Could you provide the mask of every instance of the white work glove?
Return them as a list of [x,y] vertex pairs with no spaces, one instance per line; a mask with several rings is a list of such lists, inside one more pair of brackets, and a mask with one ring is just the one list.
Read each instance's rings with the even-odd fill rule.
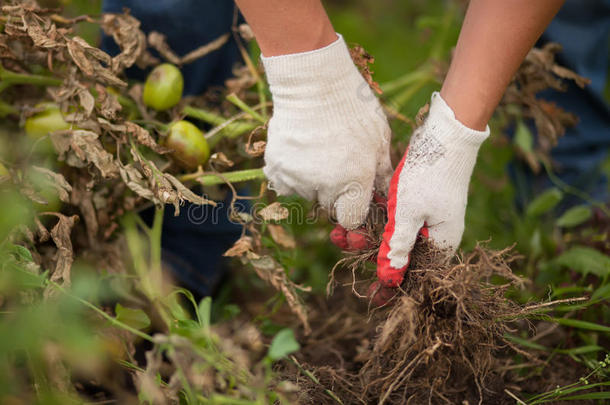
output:
[[323,48],[307,52],[262,58],[274,103],[274,113],[269,123],[264,172],[270,182],[270,187],[280,195],[297,194],[309,200],[316,200],[324,207],[334,213],[340,225],[348,229],[357,228],[366,218],[374,187],[385,194],[392,172],[389,154],[391,132],[382,108],[376,97],[353,63],[344,39],[338,34],[338,40]]
[[468,128],[456,119],[453,111],[441,97],[439,93],[433,93],[429,113],[422,126],[415,130],[406,153],[396,170],[391,180],[388,195],[388,218],[377,260],[377,275],[383,287],[396,287],[400,285],[409,262],[409,256],[418,235],[423,226],[422,234],[427,235],[435,246],[452,254],[460,243],[464,228],[464,219],[467,202],[468,187],[480,145],[489,135],[489,127],[484,131],[479,131]]

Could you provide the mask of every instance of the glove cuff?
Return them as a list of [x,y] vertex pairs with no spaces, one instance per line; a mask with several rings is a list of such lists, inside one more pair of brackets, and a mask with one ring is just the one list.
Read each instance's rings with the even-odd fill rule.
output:
[[477,149],[490,134],[489,126],[483,131],[474,130],[461,123],[455,116],[454,112],[441,96],[439,92],[433,92],[431,99],[429,114],[424,124],[428,133],[433,134],[441,144],[445,145],[458,143],[463,146],[469,145]]
[[304,85],[321,86],[330,85],[356,70],[342,35],[337,33],[337,40],[323,48],[299,53],[267,57],[261,55],[261,59],[265,68],[268,82],[271,87],[300,87]]

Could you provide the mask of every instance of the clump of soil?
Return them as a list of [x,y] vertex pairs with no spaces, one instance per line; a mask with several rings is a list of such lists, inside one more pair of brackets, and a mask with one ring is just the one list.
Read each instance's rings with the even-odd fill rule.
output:
[[[504,338],[513,323],[531,311],[532,307],[523,308],[504,296],[507,288],[518,286],[524,281],[511,272],[509,264],[514,258],[509,249],[494,252],[479,246],[471,253],[448,262],[443,254],[420,240],[404,283],[390,303],[383,308],[366,311],[366,304],[345,296],[350,294],[339,288],[326,307],[313,314],[313,334],[303,339],[304,346],[295,360],[300,366],[313,372],[319,382],[302,375],[296,381],[301,388],[300,403],[337,403],[332,394],[349,404],[495,403],[512,403],[504,392],[506,367],[511,355],[521,351]],[[353,256],[353,261],[361,264],[361,258]]]

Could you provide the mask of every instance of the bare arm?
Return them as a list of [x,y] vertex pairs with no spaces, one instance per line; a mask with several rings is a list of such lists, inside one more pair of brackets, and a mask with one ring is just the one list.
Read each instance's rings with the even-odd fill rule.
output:
[[506,87],[527,53],[565,1],[563,0],[471,0],[460,34],[454,57],[441,91],[441,96],[454,111],[457,119],[470,128],[481,130],[485,127],[502,96]]
[[330,21],[322,5],[320,0],[235,0],[253,31],[263,54],[267,57],[308,51],[321,48],[335,41],[337,37]]

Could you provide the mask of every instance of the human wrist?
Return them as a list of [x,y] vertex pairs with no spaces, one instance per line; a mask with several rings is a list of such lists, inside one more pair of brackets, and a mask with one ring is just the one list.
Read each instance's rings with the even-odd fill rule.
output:
[[284,37],[280,40],[274,41],[259,41],[259,45],[262,54],[266,57],[272,57],[312,51],[322,48],[336,41],[338,37],[330,23],[318,27],[300,35],[289,36],[288,38]]
[[429,114],[424,126],[433,134],[441,144],[456,144],[466,147],[471,146],[478,149],[480,145],[489,135],[490,131],[486,121],[482,126],[482,130],[477,129],[478,125],[474,128],[468,125],[459,119],[456,112],[442,95],[442,93],[434,92],[431,98]]
[[495,104],[486,101],[486,96],[483,94],[479,94],[471,89],[469,90],[460,85],[455,86],[451,83],[445,82],[440,92],[443,99],[451,108],[454,113],[457,120],[467,127],[475,130],[484,131],[493,113]]

